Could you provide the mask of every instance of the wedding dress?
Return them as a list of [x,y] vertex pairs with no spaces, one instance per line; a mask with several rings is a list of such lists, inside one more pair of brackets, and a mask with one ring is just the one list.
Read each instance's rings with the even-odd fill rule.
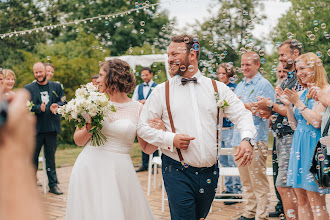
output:
[[104,145],[98,146],[92,146],[88,143],[78,157],[72,170],[68,193],[66,217],[66,220],[144,220],[155,219],[151,209],[147,201],[135,171],[130,156],[130,150],[135,139],[136,135],[139,112],[141,105],[139,102],[132,101],[127,103],[120,103],[110,102],[116,107],[116,112],[112,112],[106,117],[102,123],[103,127],[101,131],[107,137],[107,141]]

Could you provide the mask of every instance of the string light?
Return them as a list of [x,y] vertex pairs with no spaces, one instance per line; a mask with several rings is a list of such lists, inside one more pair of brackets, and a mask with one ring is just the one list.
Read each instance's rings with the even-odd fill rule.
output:
[[155,9],[155,6],[159,4],[160,3],[150,4],[147,0],[146,3],[141,3],[137,5],[135,5],[135,8],[124,12],[114,13],[106,15],[100,15],[93,17],[67,22],[54,25],[52,24],[46,26],[40,27],[36,27],[32,29],[20,31],[16,31],[10,32],[4,34],[0,34],[0,38],[3,39],[6,37],[21,36],[26,34],[27,33],[31,34],[31,33],[35,31],[37,33],[40,31],[50,30],[59,27],[65,28],[70,25],[76,25],[82,22],[85,24],[89,21],[89,22],[93,22],[95,20],[102,20],[102,18],[105,18],[105,20],[110,20],[119,16],[124,17],[122,16],[130,14],[133,12],[139,12],[139,10],[144,10],[150,8]]

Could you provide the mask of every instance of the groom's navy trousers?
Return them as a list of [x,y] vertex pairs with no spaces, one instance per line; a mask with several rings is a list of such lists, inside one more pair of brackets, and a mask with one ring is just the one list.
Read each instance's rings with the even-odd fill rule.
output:
[[219,174],[218,164],[216,164],[211,167],[204,167],[200,168],[189,166],[186,168],[179,162],[163,154],[162,155],[162,170],[165,188],[168,196],[168,198],[171,216],[171,220],[199,220],[202,218],[206,218],[214,198],[217,186]]

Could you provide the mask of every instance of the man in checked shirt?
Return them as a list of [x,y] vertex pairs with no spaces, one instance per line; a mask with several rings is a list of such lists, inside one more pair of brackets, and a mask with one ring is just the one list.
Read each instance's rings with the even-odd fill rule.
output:
[[[270,217],[279,217],[281,213],[287,214],[287,210],[293,210],[297,213],[297,209],[296,196],[294,191],[291,187],[287,186],[287,178],[289,158],[293,135],[293,131],[290,127],[288,122],[286,109],[284,108],[282,103],[277,98],[275,104],[265,98],[261,98],[260,101],[255,104],[259,111],[272,111],[270,118],[272,122],[271,126],[274,133],[274,141],[273,150],[277,152],[273,156],[273,163],[279,163],[273,165],[278,165],[278,172],[276,176],[276,169],[274,169],[274,179],[275,185],[281,197],[282,203],[276,205],[275,212],[269,212]],[[300,43],[294,39],[290,39],[281,43],[279,47],[279,60],[282,64],[284,69],[288,70],[288,76],[281,81],[280,87],[283,89],[287,88],[290,89],[294,89],[298,92],[304,89],[299,82],[296,75],[295,64],[295,60],[302,52]]]

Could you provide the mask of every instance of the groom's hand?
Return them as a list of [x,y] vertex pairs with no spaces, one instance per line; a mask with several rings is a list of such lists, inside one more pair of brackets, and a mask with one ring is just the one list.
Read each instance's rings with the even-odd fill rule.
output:
[[253,157],[253,148],[248,141],[242,141],[238,147],[236,152],[234,156],[236,161],[240,160],[240,163],[237,165],[240,166],[251,165],[251,164]]
[[188,147],[190,143],[190,141],[194,140],[196,138],[192,137],[188,136],[190,135],[180,134],[176,134],[173,141],[173,145],[177,148],[184,150],[186,150]]

